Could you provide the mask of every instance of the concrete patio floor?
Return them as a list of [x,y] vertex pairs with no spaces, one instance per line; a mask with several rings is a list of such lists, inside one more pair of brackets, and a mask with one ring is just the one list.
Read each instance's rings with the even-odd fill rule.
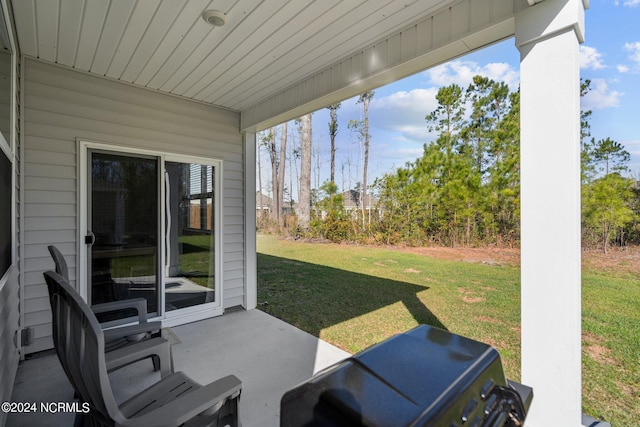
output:
[[[248,311],[235,311],[222,316],[172,328],[165,331],[165,336],[171,341],[175,370],[183,371],[201,384],[205,384],[225,375],[234,374],[243,382],[240,404],[240,421],[244,427],[270,427],[279,425],[280,398],[287,390],[311,377],[314,373],[349,356],[349,354],[311,335],[256,309]],[[12,397],[12,402],[53,402],[73,402],[73,391],[54,352],[50,351],[20,363]],[[109,374],[117,401],[122,401],[138,390],[143,389],[159,379],[159,374],[152,372],[150,361],[145,361]],[[75,413],[39,413],[9,414],[7,426],[72,426]]]

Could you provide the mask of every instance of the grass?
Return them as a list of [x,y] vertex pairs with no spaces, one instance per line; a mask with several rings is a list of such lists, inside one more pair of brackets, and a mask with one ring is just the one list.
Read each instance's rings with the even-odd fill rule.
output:
[[585,412],[611,421],[613,426],[625,426],[638,425],[640,415],[640,280],[606,277],[596,272],[584,272],[583,277],[583,405]]
[[[213,254],[210,250],[211,240],[211,235],[189,235],[187,236],[180,236],[178,244],[182,245],[179,264],[182,272],[189,274],[189,279],[194,282],[204,287],[215,288],[214,280],[210,280],[209,274],[211,258]],[[157,261],[155,251],[155,247],[149,247],[150,255],[141,255],[112,258],[110,261],[112,277],[128,277],[151,276],[157,274]]]
[[210,250],[212,235],[194,235],[192,236],[181,236],[179,242],[182,246],[182,252],[180,256],[180,268],[183,272],[188,274],[190,280],[202,286],[213,289],[215,286],[214,280],[210,280],[210,264],[214,253]]
[[[507,377],[520,380],[520,268],[443,260],[387,249],[329,244],[316,244],[279,240],[274,236],[258,235],[258,305],[263,311],[282,319],[351,353],[356,353],[399,332],[403,332],[421,323],[426,323],[491,344],[500,351]],[[586,413],[619,426],[635,425],[640,417],[640,371],[639,366],[640,344],[640,280],[605,276],[597,272],[584,271],[583,276],[583,408]]]

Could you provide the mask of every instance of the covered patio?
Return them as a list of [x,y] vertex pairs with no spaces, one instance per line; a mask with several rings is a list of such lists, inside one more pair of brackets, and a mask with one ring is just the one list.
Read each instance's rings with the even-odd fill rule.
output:
[[[527,421],[530,426],[581,425],[580,121],[579,44],[585,40],[584,15],[588,0],[432,0],[232,1],[182,0],[178,1],[2,0],[1,69],[3,79],[0,159],[3,169],[0,276],[0,400],[16,400],[18,366],[28,355],[51,349],[51,312],[42,273],[52,267],[46,245],[57,245],[70,265],[70,282],[90,304],[101,298],[120,298],[119,293],[141,291],[130,277],[154,277],[147,291],[153,319],[177,330],[176,360],[180,368],[182,350],[186,368],[209,373],[224,346],[210,341],[205,361],[186,362],[199,347],[185,345],[191,327],[210,333],[200,320],[218,317],[224,323],[214,340],[237,339],[233,360],[254,363],[242,356],[254,333],[260,335],[262,324],[247,328],[246,335],[235,327],[242,317],[260,316],[256,309],[256,132],[512,37],[521,57],[522,383],[532,386],[536,395]],[[170,301],[171,283],[182,282],[193,268],[175,262],[188,252],[207,251],[206,273],[188,276],[209,289],[207,299],[178,307]],[[182,170],[200,177],[200,187],[186,191],[182,198],[200,207],[201,223],[176,226],[179,210],[175,196]],[[286,356],[301,355],[299,375],[311,375],[315,362],[313,343]],[[144,178],[117,179],[108,190],[102,185],[119,171],[145,169]],[[252,402],[252,375],[237,371],[245,385],[243,399]],[[259,421],[250,411],[264,411],[251,403],[242,418]],[[128,222],[124,215],[137,212],[139,216]],[[0,425],[7,423],[7,415],[0,412]],[[99,209],[96,200],[101,199],[108,208]],[[138,187],[117,187],[125,181]],[[140,266],[143,255],[151,264]]]
[[[163,331],[164,336],[171,342],[175,369],[183,371],[203,384],[213,381],[224,375],[232,374],[242,379],[243,389],[240,404],[240,421],[244,427],[279,427],[280,398],[287,390],[305,381],[318,371],[350,355],[349,354],[282,321],[257,310],[244,311],[233,311],[222,316],[174,327]],[[63,371],[55,353],[50,351],[22,362],[18,370],[12,400],[16,402],[42,402],[61,401],[73,402],[73,390]],[[160,375],[152,371],[150,362],[146,360],[112,373],[110,377],[116,398],[123,400],[157,381]],[[49,414],[39,413],[9,414],[7,426],[73,425],[74,413],[57,413]]]

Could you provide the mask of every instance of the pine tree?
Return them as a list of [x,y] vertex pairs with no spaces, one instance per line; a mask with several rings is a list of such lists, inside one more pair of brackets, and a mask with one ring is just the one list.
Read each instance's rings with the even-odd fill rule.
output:
[[633,196],[632,190],[633,180],[623,177],[617,173],[611,173],[588,184],[583,191],[583,213],[586,225],[592,227],[600,236],[603,252],[607,254],[610,241],[622,227],[634,219],[634,213],[630,206]]
[[478,242],[514,241],[518,238],[519,222],[519,94],[510,92],[505,83],[493,81],[485,77],[476,76],[466,92],[454,84],[440,89],[437,94],[438,107],[426,116],[429,129],[438,133],[436,139],[424,146],[422,157],[380,180],[380,193],[387,233],[392,233],[408,242],[432,241],[453,246],[461,244],[468,245]]

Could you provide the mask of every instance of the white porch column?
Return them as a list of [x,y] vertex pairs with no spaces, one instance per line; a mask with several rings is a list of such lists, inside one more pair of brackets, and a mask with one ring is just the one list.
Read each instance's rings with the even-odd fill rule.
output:
[[527,422],[527,426],[581,426],[581,315],[580,146],[579,43],[583,42],[585,5],[582,0],[545,0],[516,15],[516,44],[521,54],[521,257],[522,383],[534,387],[534,396]]
[[245,264],[245,271],[244,308],[247,310],[256,308],[257,304],[257,264],[256,241],[256,150],[256,137],[255,133],[249,132],[244,132],[244,137],[245,183],[245,195],[244,199],[245,219],[245,246],[244,250]]

